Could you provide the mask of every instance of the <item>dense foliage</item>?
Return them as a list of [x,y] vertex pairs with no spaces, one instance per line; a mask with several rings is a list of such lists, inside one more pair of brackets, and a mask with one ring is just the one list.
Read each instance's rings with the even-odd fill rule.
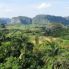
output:
[[[44,27],[39,28],[40,30],[31,31],[33,30],[27,30],[23,31],[25,30],[13,29],[8,29],[3,25],[1,25],[2,30],[1,28],[0,33],[0,69],[69,69],[69,46],[65,44],[63,44],[65,39],[66,40],[67,40],[69,44],[68,36],[69,38],[68,33],[69,35],[69,29],[67,28],[61,27],[63,28],[59,27],[62,25],[57,25],[57,28],[55,24],[55,27],[48,28]],[[40,37],[43,37],[43,36],[47,37],[45,36],[50,37],[51,35],[51,38],[48,38],[51,40],[46,40],[42,42],[44,43],[40,43],[40,41],[44,38],[40,39]],[[59,39],[53,40],[53,39],[55,37]],[[36,39],[33,39],[33,35],[34,37]],[[35,43],[32,42],[35,41]]]

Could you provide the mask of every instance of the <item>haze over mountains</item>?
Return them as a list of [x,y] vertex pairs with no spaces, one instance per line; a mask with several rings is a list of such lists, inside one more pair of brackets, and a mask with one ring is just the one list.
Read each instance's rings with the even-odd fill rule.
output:
[[30,24],[35,23],[36,24],[40,24],[53,23],[61,23],[65,25],[69,25],[69,17],[63,17],[59,16],[45,15],[38,15],[32,18],[24,16],[20,16],[11,18],[12,19],[8,18],[0,18],[0,24],[19,24],[17,23],[24,24]]

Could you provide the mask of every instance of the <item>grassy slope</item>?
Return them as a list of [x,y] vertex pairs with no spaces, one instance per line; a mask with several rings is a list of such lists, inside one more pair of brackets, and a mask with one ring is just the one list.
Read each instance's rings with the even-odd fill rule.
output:
[[[62,40],[61,45],[64,47],[68,47],[69,45],[69,40],[67,40],[59,38],[55,38],[51,36],[47,37],[49,36],[39,36],[39,44],[41,44],[45,42],[47,39],[48,41],[55,40],[53,41],[58,40]],[[41,29],[39,28],[35,28],[36,26],[32,24],[30,25],[26,25],[17,24],[13,25],[8,25],[7,28],[10,29],[15,29],[28,30],[34,30],[32,31],[36,30],[34,31],[39,30]],[[30,38],[30,41],[34,43],[35,43],[35,35],[30,36],[29,34]]]

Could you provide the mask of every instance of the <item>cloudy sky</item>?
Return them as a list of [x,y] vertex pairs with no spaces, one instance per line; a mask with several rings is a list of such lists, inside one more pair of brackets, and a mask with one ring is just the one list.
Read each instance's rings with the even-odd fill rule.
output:
[[59,16],[69,16],[69,0],[0,0],[0,17],[8,17],[19,16],[23,16],[34,17],[35,15],[42,14],[47,14]]

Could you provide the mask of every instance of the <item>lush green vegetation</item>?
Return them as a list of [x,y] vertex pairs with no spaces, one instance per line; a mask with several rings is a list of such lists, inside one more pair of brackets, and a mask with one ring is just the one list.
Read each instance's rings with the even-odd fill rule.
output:
[[69,28],[65,27],[62,25],[49,25],[49,27],[41,26],[41,27],[30,25],[25,26],[19,25],[18,26],[16,25],[9,26],[1,25],[0,28],[1,28],[0,33],[0,69],[69,69]]

